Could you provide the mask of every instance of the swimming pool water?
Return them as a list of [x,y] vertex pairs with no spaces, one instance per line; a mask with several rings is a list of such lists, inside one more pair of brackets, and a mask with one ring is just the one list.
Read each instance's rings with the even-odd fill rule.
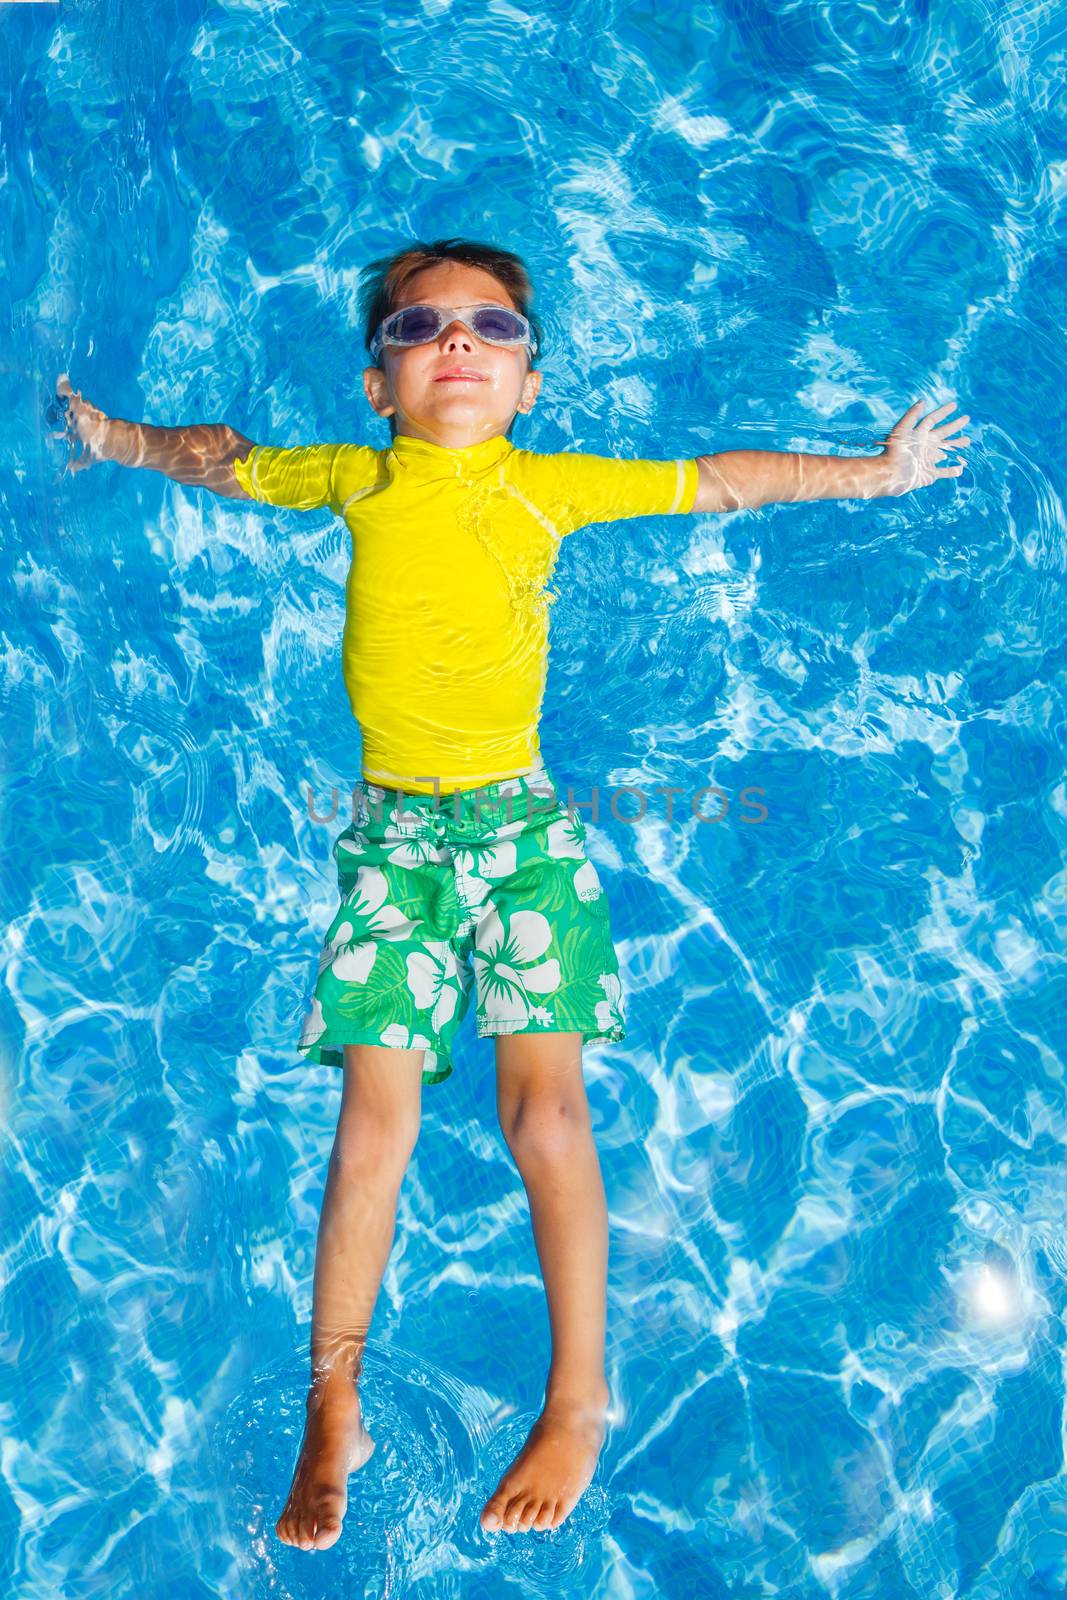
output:
[[[427,3],[407,8],[176,5],[159,12],[66,1],[0,8],[5,103],[3,616],[2,1375],[0,1591],[22,1597],[521,1596],[1021,1599],[1067,1593],[1067,1499],[1063,1469],[1065,1243],[1064,320],[1067,305],[1062,14],[1052,5],[720,3],[715,6]],[[599,525],[565,543],[541,742],[556,778],[601,801],[588,846],[609,895],[628,999],[628,1038],[585,1054],[611,1222],[608,1353],[613,1419],[594,1484],[555,1534],[483,1535],[477,1514],[539,1409],[550,1342],[527,1205],[495,1121],[491,1048],[466,1033],[448,1083],[430,1088],[367,1356],[363,1403],[377,1453],[354,1479],[342,1540],[311,1558],[274,1536],[302,1430],[316,1228],[341,1076],[301,1062],[295,1044],[335,890],[330,850],[360,758],[338,663],[348,534],[329,513],[276,512],[110,465],[67,476],[45,412],[59,370],[110,414],[157,422],[226,421],[260,442],[389,441],[363,395],[355,293],[360,266],[409,238],[461,235],[516,248],[531,265],[549,341],[542,398],[514,435],[525,448],[669,457],[740,448],[865,453],[917,397],[970,414],[969,471],[909,496]],[[713,783],[727,799],[720,823],[698,822],[690,798]]]

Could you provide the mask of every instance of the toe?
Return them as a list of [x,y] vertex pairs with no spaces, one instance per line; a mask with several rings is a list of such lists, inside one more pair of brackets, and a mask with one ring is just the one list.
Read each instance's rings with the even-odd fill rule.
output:
[[576,1500],[560,1499],[557,1505],[555,1517],[555,1525],[558,1526],[563,1523],[572,1512],[577,1501]]
[[535,1508],[535,1503],[529,1495],[520,1496],[517,1503],[517,1526],[519,1531],[527,1531],[532,1520],[532,1512]]
[[315,1538],[315,1546],[319,1549],[326,1549],[336,1542],[341,1533],[342,1523],[337,1517],[325,1517],[319,1524]]
[[499,1531],[503,1524],[504,1500],[498,1495],[494,1495],[486,1504],[481,1515],[481,1525],[487,1531]]
[[524,1508],[522,1516],[522,1525],[525,1532],[533,1529],[541,1509],[541,1500],[539,1495],[531,1495]]
[[546,1531],[551,1527],[550,1514],[554,1502],[544,1501],[538,1504],[532,1525],[536,1531]]

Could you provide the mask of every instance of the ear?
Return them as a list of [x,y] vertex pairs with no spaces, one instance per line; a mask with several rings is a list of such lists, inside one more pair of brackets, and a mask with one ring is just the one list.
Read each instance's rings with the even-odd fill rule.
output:
[[526,376],[523,383],[522,398],[518,408],[520,412],[527,413],[532,409],[537,400],[543,379],[543,372],[538,370],[531,370]]
[[378,366],[367,366],[363,373],[363,387],[368,400],[375,412],[382,417],[388,417],[395,412],[396,407],[390,396],[388,383],[384,372]]

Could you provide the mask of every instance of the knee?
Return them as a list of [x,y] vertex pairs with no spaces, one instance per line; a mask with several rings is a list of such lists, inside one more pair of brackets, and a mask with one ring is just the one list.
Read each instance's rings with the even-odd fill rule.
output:
[[572,1158],[576,1143],[590,1137],[591,1128],[587,1105],[557,1093],[520,1098],[500,1113],[501,1127],[506,1141],[517,1161],[560,1162]]
[[369,1107],[359,1107],[343,1113],[338,1124],[331,1160],[338,1170],[363,1177],[369,1174],[394,1177],[398,1183],[405,1171],[416,1144],[418,1133],[418,1123],[395,1111]]

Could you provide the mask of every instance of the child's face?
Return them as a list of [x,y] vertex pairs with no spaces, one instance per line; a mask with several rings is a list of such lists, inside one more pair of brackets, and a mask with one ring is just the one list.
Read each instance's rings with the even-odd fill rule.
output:
[[[505,433],[518,409],[528,413],[536,399],[543,374],[531,371],[527,348],[507,348],[483,342],[455,318],[429,343],[407,347],[385,346],[381,354],[383,368],[369,367],[364,370],[364,388],[371,405],[383,418],[395,414],[398,432],[456,448]],[[503,283],[481,269],[454,262],[438,262],[420,271],[408,284],[395,309],[414,304],[433,304],[445,309],[492,302],[517,309]],[[442,381],[439,375],[454,366],[469,368],[482,376],[476,381]]]

